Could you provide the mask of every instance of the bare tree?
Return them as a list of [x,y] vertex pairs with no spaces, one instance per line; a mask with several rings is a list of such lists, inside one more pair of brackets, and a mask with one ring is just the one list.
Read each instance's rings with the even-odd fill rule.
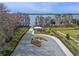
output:
[[16,23],[15,18],[8,13],[6,12],[8,11],[7,7],[4,6],[4,4],[0,3],[0,48],[4,47],[2,46],[5,45],[6,41],[10,41],[9,40],[12,36],[14,32],[14,30],[16,27]]

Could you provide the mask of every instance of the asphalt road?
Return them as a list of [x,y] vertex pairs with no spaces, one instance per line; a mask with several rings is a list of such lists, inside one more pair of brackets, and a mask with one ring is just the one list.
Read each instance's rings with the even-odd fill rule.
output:
[[35,46],[31,44],[30,43],[32,36],[33,38],[32,30],[30,29],[24,36],[14,51],[11,55],[12,56],[66,56],[66,55],[59,45],[58,46],[57,42],[54,42],[56,41],[50,38],[48,38],[48,41],[42,41],[42,46],[40,47]]

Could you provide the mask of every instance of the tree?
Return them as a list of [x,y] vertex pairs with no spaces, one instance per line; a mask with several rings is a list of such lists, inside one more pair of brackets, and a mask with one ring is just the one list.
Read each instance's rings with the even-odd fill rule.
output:
[[77,19],[73,19],[73,23],[77,25],[79,25],[79,20]]
[[8,13],[8,11],[7,7],[4,6],[4,4],[0,3],[0,48],[1,48],[5,47],[2,45],[6,45],[4,44],[9,41],[9,40],[13,35],[16,24],[15,18],[11,15]]
[[51,19],[51,24],[54,25],[55,25],[55,20],[53,19]]

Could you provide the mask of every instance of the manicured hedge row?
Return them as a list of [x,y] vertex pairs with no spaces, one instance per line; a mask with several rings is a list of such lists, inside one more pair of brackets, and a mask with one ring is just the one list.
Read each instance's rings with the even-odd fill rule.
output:
[[71,39],[72,40],[65,39],[67,38],[61,35],[55,31],[52,31],[55,33],[54,36],[58,37],[66,46],[75,56],[79,56],[79,50],[77,46],[76,46],[74,41]]
[[18,44],[19,42],[27,31],[28,31],[28,28],[24,27],[21,27],[17,28],[14,34],[14,36],[13,36],[11,41],[9,43],[8,41],[7,48],[3,51],[1,51],[1,54],[5,55],[3,56],[7,56],[11,55],[11,54],[14,50]]

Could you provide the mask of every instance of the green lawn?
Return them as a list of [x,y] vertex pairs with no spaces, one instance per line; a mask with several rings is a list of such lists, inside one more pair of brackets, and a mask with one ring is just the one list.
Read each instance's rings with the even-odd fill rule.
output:
[[68,34],[69,33],[71,37],[72,37],[77,40],[79,40],[79,38],[77,38],[79,34],[79,27],[75,28],[77,27],[67,27],[69,28],[65,27],[59,27],[55,28],[51,28],[54,30],[59,31],[65,34]]
[[67,30],[63,31],[60,31],[66,34],[69,33],[71,37],[75,38],[75,39],[79,40],[79,38],[76,37],[79,35],[79,30]]

